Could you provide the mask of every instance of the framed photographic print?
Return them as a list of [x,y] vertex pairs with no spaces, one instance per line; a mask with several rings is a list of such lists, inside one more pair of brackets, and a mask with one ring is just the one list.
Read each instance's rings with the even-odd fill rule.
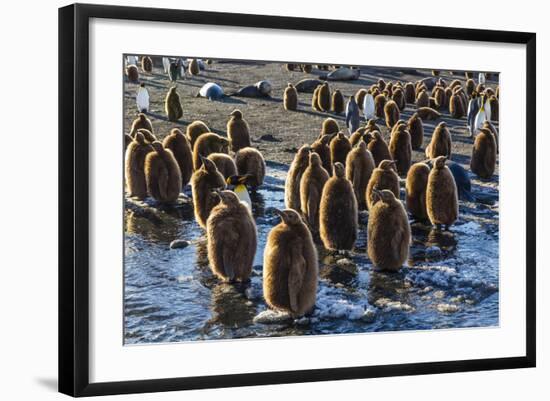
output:
[[74,396],[84,396],[530,367],[535,366],[535,34],[333,20],[77,4],[59,9],[59,186],[59,391]]

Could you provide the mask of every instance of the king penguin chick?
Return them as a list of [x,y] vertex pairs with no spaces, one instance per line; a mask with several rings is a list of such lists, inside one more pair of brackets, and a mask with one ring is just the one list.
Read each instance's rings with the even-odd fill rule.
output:
[[176,90],[176,86],[170,88],[167,94],[165,102],[165,111],[167,115],[169,121],[174,122],[180,119],[183,115],[183,111],[179,96]]
[[303,174],[300,185],[300,193],[301,211],[313,233],[317,233],[319,229],[319,210],[322,192],[325,184],[329,178],[328,172],[323,168],[321,159],[317,153],[311,152],[309,155],[309,164]]
[[390,140],[389,149],[393,160],[395,160],[398,174],[402,176],[406,176],[411,164],[412,154],[411,137],[406,125],[403,123],[394,127],[394,131],[391,136]]
[[336,120],[330,117],[324,120],[322,124],[321,131],[319,137],[335,134],[339,132],[340,130],[339,126]]
[[185,135],[178,129],[174,127],[171,131],[169,135],[164,138],[163,145],[166,149],[170,149],[176,160],[180,169],[182,181],[182,189],[189,183],[193,170],[193,158],[190,144]]
[[488,179],[493,175],[496,166],[497,148],[495,138],[490,129],[486,128],[481,128],[476,136],[472,150],[472,154],[470,166],[472,172],[481,178]]
[[288,209],[293,209],[298,212],[301,212],[300,189],[300,185],[303,174],[309,164],[309,154],[311,148],[307,145],[303,145],[296,154],[292,162],[288,171],[285,183],[285,207]]
[[409,213],[416,219],[422,221],[428,218],[426,207],[426,192],[430,167],[425,163],[419,162],[412,165],[407,175],[406,182],[406,203]]
[[233,187],[233,192],[237,195],[238,199],[242,202],[248,207],[251,212],[252,210],[252,203],[247,186],[249,178],[252,176],[248,175],[232,175],[226,179],[226,184]]
[[216,153],[218,152],[209,154],[207,158],[215,163],[218,170],[224,177],[226,179],[237,174],[237,168],[234,160],[228,154],[222,153]]
[[200,226],[205,228],[207,220],[213,207],[217,205],[219,201],[219,197],[211,192],[215,189],[225,189],[226,186],[224,178],[221,173],[217,170],[216,165],[210,160],[203,158],[202,163],[202,167],[195,171],[191,179],[193,201],[195,218]]
[[394,193],[395,197],[399,199],[400,190],[399,183],[399,178],[394,168],[395,162],[391,160],[383,160],[378,167],[374,169],[370,179],[368,183],[365,196],[367,204],[369,210],[373,207],[377,199],[373,193],[374,189],[382,190],[386,189],[390,190]]
[[283,101],[283,105],[285,110],[290,111],[296,111],[298,107],[298,94],[296,88],[290,83],[289,82],[284,92]]
[[147,154],[154,151],[153,147],[145,141],[145,139],[141,132],[137,132],[133,140],[128,146],[125,157],[125,177],[128,196],[135,197],[142,199],[147,198],[147,187],[145,175],[145,159]]
[[418,115],[418,113],[414,113],[408,121],[407,126],[409,132],[411,136],[411,146],[413,150],[419,150],[423,145],[424,135],[424,131],[422,119]]
[[208,258],[213,274],[223,281],[234,281],[243,282],[249,279],[252,269],[257,243],[257,232],[254,220],[248,208],[240,202],[235,193],[227,190],[222,191],[216,190],[215,194],[220,198],[220,202],[213,208],[206,222]]
[[332,164],[339,162],[345,166],[346,160],[348,154],[351,150],[351,144],[349,140],[343,132],[339,132],[331,141],[330,144],[331,160]]
[[186,135],[190,143],[192,150],[196,141],[200,135],[210,132],[210,130],[206,124],[200,120],[196,120],[187,126]]
[[190,60],[188,69],[190,74],[193,75],[199,75],[200,73],[200,68],[199,63],[197,59],[194,58]]
[[126,74],[129,82],[134,83],[138,83],[139,81],[139,73],[138,69],[136,65],[131,64],[126,67]]
[[269,232],[264,253],[263,274],[263,292],[266,303],[272,309],[288,312],[294,317],[299,317],[312,311],[316,301],[318,274],[318,264],[317,253],[311,233],[296,211],[287,209],[282,211],[276,211],[280,216],[282,221]]
[[352,184],[349,180],[345,178],[345,166],[338,162],[334,164],[334,175],[326,183],[322,191],[319,217],[320,237],[326,249],[333,250],[351,250],[355,243],[357,237],[358,217],[358,209],[357,202]]
[[390,271],[397,271],[401,268],[408,258],[411,239],[411,231],[406,212],[400,200],[396,198],[393,192],[389,190],[375,190],[374,195],[379,199],[370,211],[369,216],[367,231],[368,244],[367,249],[369,258],[378,269]]
[[365,142],[361,139],[347,155],[346,164],[346,177],[352,184],[359,208],[361,210],[366,208],[366,201],[365,196],[368,183],[375,168],[374,160]]
[[147,56],[143,56],[141,59],[141,66],[143,71],[149,73],[151,73],[153,69],[153,63],[151,57]]
[[335,90],[332,95],[331,109],[334,113],[339,114],[343,113],[345,109],[344,100],[344,99],[343,95],[340,90]]
[[433,162],[433,167],[429,174],[426,195],[426,208],[429,219],[432,225],[444,225],[448,227],[456,221],[458,217],[458,199],[456,183],[450,170],[445,163],[447,159],[445,156],[438,156]]
[[379,131],[375,131],[368,134],[370,138],[368,145],[368,149],[371,153],[374,159],[376,167],[377,165],[378,167],[383,160],[392,160],[391,154],[387,145]]
[[145,173],[148,193],[156,200],[163,203],[173,203],[178,199],[182,186],[182,179],[180,169],[176,160],[171,150],[164,148],[161,142],[156,141],[151,144],[155,151],[147,154],[145,161]]
[[206,157],[212,153],[228,153],[229,142],[227,138],[225,138],[213,133],[207,133],[200,136],[195,143],[193,150],[193,161],[194,169],[197,170],[201,167],[202,163],[202,157]]
[[359,127],[360,123],[359,108],[355,100],[355,96],[350,96],[346,106],[346,112],[345,121],[350,133],[355,132]]
[[136,133],[139,129],[145,129],[153,133],[153,127],[151,122],[149,118],[143,113],[139,113],[137,118],[132,122],[132,125],[130,131],[130,137],[134,137]]
[[239,110],[234,110],[230,115],[231,117],[227,124],[227,135],[231,142],[231,150],[234,152],[238,152],[242,148],[251,146],[250,138],[249,129],[248,123],[244,120],[242,112]]
[[332,169],[331,156],[329,144],[333,137],[333,134],[329,135],[324,135],[319,138],[311,144],[311,151],[317,153],[321,160],[323,168],[326,170],[329,175],[332,175]]
[[136,103],[138,110],[138,112],[143,113],[147,113],[149,110],[149,94],[147,88],[146,88],[144,83],[141,83],[140,86],[137,91],[136,98]]
[[235,158],[238,174],[248,176],[247,181],[247,185],[254,190],[263,184],[265,176],[266,166],[265,160],[260,151],[252,147],[247,147],[239,150],[235,156]]
[[445,156],[449,159],[451,155],[452,143],[450,132],[447,127],[445,122],[440,122],[436,127],[433,134],[430,142],[425,151],[426,157],[433,159],[439,156]]
[[318,107],[320,110],[325,112],[330,111],[331,101],[330,91],[329,84],[326,82],[321,85],[319,89],[317,101],[318,101]]

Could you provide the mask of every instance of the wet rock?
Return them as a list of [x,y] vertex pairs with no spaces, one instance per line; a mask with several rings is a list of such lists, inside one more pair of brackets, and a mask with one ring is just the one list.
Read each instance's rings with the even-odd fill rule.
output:
[[437,307],[436,307],[439,312],[446,313],[454,313],[458,311],[459,309],[460,308],[456,305],[452,304],[438,304]]
[[433,296],[436,298],[441,299],[445,297],[445,292],[441,290],[440,290],[433,292]]
[[291,322],[292,318],[288,313],[275,311],[271,310],[266,310],[261,312],[253,318],[253,323],[264,324],[277,324]]
[[385,298],[379,298],[375,303],[376,306],[387,311],[395,310],[408,311],[413,311],[414,309],[412,306],[407,304],[400,301],[392,301],[391,299]]
[[443,256],[443,252],[442,251],[439,247],[435,246],[431,246],[425,249],[425,257],[429,259],[437,259],[442,257]]
[[190,241],[178,239],[173,241],[170,244],[170,249],[182,249],[187,247],[190,245]]

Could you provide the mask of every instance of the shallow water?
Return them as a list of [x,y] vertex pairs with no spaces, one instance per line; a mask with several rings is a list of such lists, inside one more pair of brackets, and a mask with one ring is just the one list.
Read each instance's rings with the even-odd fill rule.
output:
[[[408,263],[399,273],[375,272],[366,254],[366,237],[367,213],[361,211],[359,236],[355,251],[346,255],[330,254],[319,247],[320,277],[316,307],[311,316],[297,320],[268,311],[262,297],[262,259],[267,233],[280,221],[272,209],[284,207],[284,182],[287,166],[268,161],[266,183],[251,200],[258,230],[258,246],[250,284],[235,285],[219,283],[211,274],[208,265],[204,232],[194,220],[191,203],[183,201],[177,207],[159,208],[155,219],[144,217],[127,209],[125,231],[125,344],[274,336],[371,332],[497,326],[499,321],[498,176],[489,182],[473,181],[473,193],[482,194],[487,204],[460,202],[460,219],[447,231],[439,231],[418,223],[412,223],[413,242]],[[191,245],[182,249],[170,249],[169,245],[175,238],[190,241]]]

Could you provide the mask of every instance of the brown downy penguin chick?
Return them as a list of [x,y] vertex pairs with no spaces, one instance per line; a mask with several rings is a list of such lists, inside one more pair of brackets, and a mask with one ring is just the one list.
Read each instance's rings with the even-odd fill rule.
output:
[[429,107],[421,107],[416,110],[419,117],[423,120],[435,120],[440,118],[441,117],[441,113],[434,109]]
[[298,95],[295,87],[290,83],[289,82],[284,92],[283,101],[283,105],[285,110],[290,111],[296,111],[298,106]]
[[433,97],[429,97],[429,105],[428,107],[435,109],[439,108],[438,107],[436,99]]
[[200,136],[195,143],[193,151],[193,165],[195,170],[197,170],[201,167],[202,163],[202,158],[206,157],[212,153],[228,153],[229,142],[227,138],[225,138],[213,133],[207,133]]
[[386,83],[383,79],[379,79],[377,82],[378,88],[379,88],[381,92],[382,91],[385,89],[386,89]]
[[190,60],[188,69],[190,74],[193,75],[199,75],[200,73],[200,69],[199,65],[198,60],[193,58],[193,59]]
[[449,110],[451,117],[458,119],[462,118],[466,115],[466,111],[464,107],[463,100],[458,93],[454,93],[451,97],[450,99],[449,106]]
[[364,141],[360,141],[348,154],[346,161],[346,177],[352,184],[357,201],[359,209],[366,209],[366,201],[365,196],[368,183],[375,167],[374,160]]
[[266,303],[272,309],[288,312],[294,317],[299,317],[312,311],[315,305],[316,299],[318,276],[318,263],[317,252],[309,229],[295,210],[276,210],[282,221],[269,232],[264,253],[263,268],[263,292]]
[[293,64],[287,63],[286,65],[286,69],[289,73],[290,72],[295,70],[295,64]]
[[453,89],[456,87],[461,87],[461,83],[460,80],[456,79],[454,79],[449,85],[450,88]]
[[360,141],[365,141],[369,139],[365,138],[366,128],[367,127],[359,127],[349,138],[350,143],[352,147],[352,148],[357,145]]
[[242,203],[234,192],[226,190],[222,191],[218,190],[214,192],[220,199],[219,203],[212,209],[206,224],[208,259],[213,274],[220,279],[227,282],[237,281],[244,282],[248,280],[251,273],[257,245],[257,232],[254,220],[247,206]]
[[407,214],[400,200],[389,190],[375,190],[375,196],[379,199],[370,211],[367,232],[368,243],[367,250],[369,258],[378,269],[390,271],[398,271],[408,259],[411,240],[411,232]]
[[340,130],[337,121],[334,119],[329,117],[324,120],[322,124],[320,135],[319,137],[327,135],[337,134]]
[[447,127],[445,122],[440,122],[436,127],[433,134],[430,142],[425,151],[426,157],[433,159],[439,156],[445,156],[449,159],[451,156],[452,142],[450,133]]
[[332,95],[332,99],[331,110],[335,113],[340,114],[344,112],[345,108],[345,103],[343,95],[340,90],[335,90]]
[[136,65],[131,64],[126,67],[126,74],[128,78],[128,81],[132,83],[139,83],[139,74],[138,69]]
[[242,148],[251,146],[249,130],[248,124],[244,119],[241,110],[234,110],[230,115],[231,117],[227,124],[227,135],[230,140],[231,144],[231,150],[234,152],[238,152]]
[[417,108],[428,107],[429,105],[429,96],[426,90],[422,90],[418,95],[416,99],[416,102]]
[[368,92],[367,89],[363,88],[361,88],[356,92],[354,96],[357,104],[358,104],[361,109],[362,107],[364,99],[364,98]]
[[396,103],[399,109],[399,111],[403,111],[405,108],[406,104],[403,90],[402,89],[398,87],[399,88],[394,89],[392,96],[392,100]]
[[332,175],[332,166],[330,149],[329,144],[332,139],[333,135],[324,135],[319,138],[314,142],[312,143],[311,147],[311,151],[319,155],[320,159],[321,159],[323,168],[326,170],[329,175]]
[[414,85],[412,82],[408,82],[403,86],[405,101],[409,104],[414,104],[415,102],[416,95]]
[[321,111],[319,107],[318,98],[319,100],[319,92],[321,85],[319,85],[314,89],[312,97],[312,106],[313,110],[317,111]]
[[433,93],[433,97],[435,100],[435,108],[440,109],[445,108],[447,103],[446,100],[445,89],[441,86],[437,85],[439,86],[434,87]]
[[303,174],[300,185],[300,200],[302,213],[305,218],[308,225],[315,234],[319,229],[319,210],[322,192],[325,184],[329,180],[329,175],[322,165],[321,159],[317,153],[311,152],[309,155],[309,164]]
[[331,161],[333,165],[337,162],[341,163],[345,166],[347,154],[351,151],[351,144],[349,140],[343,132],[339,132],[331,141],[330,143]]
[[473,173],[482,178],[487,179],[491,178],[495,170],[497,150],[495,138],[492,132],[487,128],[483,128],[479,130],[474,142],[470,166]]
[[388,189],[394,193],[395,197],[399,199],[400,190],[399,185],[399,178],[394,168],[395,162],[391,160],[383,160],[378,167],[374,169],[370,179],[368,183],[365,196],[367,204],[367,208],[371,210],[376,201],[376,199],[373,193],[374,189],[382,190],[383,189]]
[[204,228],[206,227],[206,223],[211,211],[219,202],[219,197],[211,192],[215,189],[226,189],[226,183],[222,174],[217,169],[215,163],[203,157],[202,167],[195,171],[191,179],[193,204],[195,217],[199,225]]
[[180,169],[176,160],[171,150],[164,148],[161,142],[156,141],[151,144],[154,149],[154,151],[147,154],[145,161],[145,172],[148,194],[158,201],[165,203],[173,203],[178,199],[182,186],[182,179]]
[[498,132],[496,128],[490,121],[486,120],[485,120],[481,128],[485,128],[490,130],[494,136],[497,150],[497,153],[499,153],[499,141]]
[[378,167],[383,160],[391,160],[391,154],[387,145],[379,131],[376,131],[369,133],[370,139],[368,143],[368,149],[371,153],[374,159],[376,167],[377,165]]
[[157,141],[157,139],[155,135],[150,131],[146,129],[141,128],[136,131],[139,132],[144,136],[144,137],[147,142],[152,143],[156,141]]
[[491,108],[491,121],[498,122],[499,120],[499,102],[498,98],[494,95],[492,95],[489,99],[489,104]]
[[179,96],[176,90],[176,86],[170,88],[167,94],[165,102],[165,111],[167,115],[169,121],[175,122],[180,119],[183,115],[183,111]]
[[296,154],[292,162],[288,171],[285,183],[285,207],[288,209],[293,209],[299,213],[301,210],[300,189],[300,185],[303,174],[309,164],[309,159],[310,147],[307,145],[303,145]]
[[237,175],[237,168],[235,163],[233,159],[228,155],[224,153],[211,153],[207,158],[215,163],[218,170],[224,177],[227,180],[229,177]]
[[203,121],[197,120],[188,125],[186,131],[186,135],[190,143],[192,150],[194,147],[194,145],[199,136],[205,133],[209,133],[211,131],[208,127]]
[[174,127],[171,131],[169,135],[164,138],[163,145],[166,149],[170,149],[176,160],[180,169],[182,181],[182,188],[187,185],[193,172],[193,157],[190,144],[186,136],[178,129]]
[[385,118],[384,110],[386,103],[387,100],[385,94],[381,93],[374,98],[375,104],[375,113],[378,118]]
[[411,146],[413,150],[419,150],[423,145],[424,131],[422,119],[417,115],[419,114],[415,112],[407,122],[407,127],[409,132],[411,136]]
[[311,73],[312,71],[312,65],[310,64],[304,64],[302,67],[303,72],[307,73]]
[[134,137],[137,130],[141,129],[145,129],[153,133],[153,127],[151,122],[149,118],[143,113],[139,113],[137,118],[132,122],[132,125],[130,131],[130,137]]
[[428,217],[426,207],[426,193],[428,178],[430,171],[430,167],[425,163],[419,162],[412,165],[407,175],[406,182],[406,203],[408,211],[415,219],[422,220],[426,220]]
[[398,174],[402,176],[406,175],[411,165],[412,154],[411,137],[405,124],[400,124],[398,128],[392,135],[390,139],[389,149],[393,160],[395,160]]
[[329,84],[326,82],[321,85],[321,86],[318,93],[318,107],[320,110],[325,112],[330,111],[331,100]]
[[322,192],[320,208],[320,237],[326,249],[333,250],[351,250],[355,243],[357,237],[358,217],[358,209],[357,202],[351,182],[345,178],[345,166],[338,162],[334,164],[334,175],[326,183]]
[[468,79],[466,83],[466,93],[469,97],[470,96],[474,93],[475,89],[475,83],[473,79]]
[[370,133],[376,131],[381,132],[380,127],[377,125],[375,120],[373,119],[369,119],[365,125],[365,133]]
[[450,170],[445,163],[447,159],[445,156],[439,156],[433,162],[433,167],[429,174],[426,195],[426,207],[428,216],[432,225],[443,225],[448,226],[454,223],[458,217],[458,200],[456,183]]
[[392,100],[391,100],[386,103],[384,107],[384,111],[386,126],[391,129],[396,124],[400,117],[400,114],[398,106],[396,102]]
[[143,71],[149,73],[151,73],[153,69],[153,63],[151,57],[147,56],[145,56],[141,58],[141,66]]
[[147,154],[154,151],[153,147],[148,143],[140,132],[137,132],[133,140],[129,145],[126,151],[125,158],[125,173],[126,185],[128,196],[143,199],[147,197],[147,186],[145,174],[145,161]]
[[248,188],[254,189],[262,185],[265,177],[266,164],[263,156],[260,151],[252,147],[247,147],[239,150],[235,156],[235,160],[238,174],[242,176],[248,175],[247,184]]

